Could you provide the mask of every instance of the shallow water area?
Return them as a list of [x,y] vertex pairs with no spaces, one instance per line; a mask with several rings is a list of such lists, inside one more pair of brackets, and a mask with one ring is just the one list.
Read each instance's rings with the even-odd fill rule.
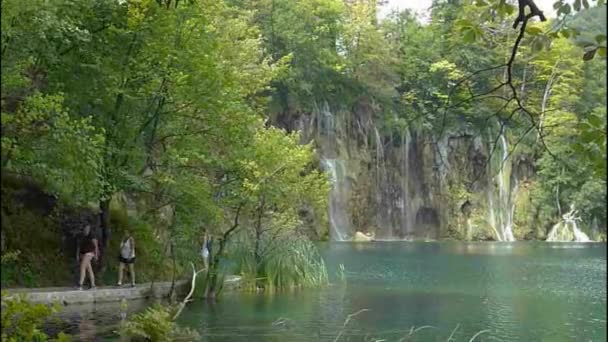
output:
[[[453,341],[467,341],[478,332],[483,331],[474,341],[606,341],[606,244],[601,243],[489,242],[395,242],[364,243],[323,243],[318,246],[328,266],[331,285],[322,289],[310,289],[273,294],[231,293],[212,305],[199,300],[189,305],[179,319],[180,325],[192,327],[202,333],[204,341],[333,341],[342,329],[347,315],[366,309],[351,319],[340,338],[341,341],[398,341],[414,329],[428,325],[413,334],[415,341],[446,341],[451,334]],[[340,264],[344,265],[344,277],[340,275]]]

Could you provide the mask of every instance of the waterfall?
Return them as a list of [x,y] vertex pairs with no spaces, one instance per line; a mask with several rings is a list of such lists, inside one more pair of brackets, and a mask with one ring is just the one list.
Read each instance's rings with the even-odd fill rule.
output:
[[377,195],[377,199],[380,205],[383,195],[382,186],[384,183],[384,174],[383,169],[384,161],[384,147],[379,133],[376,127],[374,125],[376,152],[376,183],[378,187]]
[[578,228],[576,221],[574,221],[574,220],[570,222],[571,225],[573,230],[575,239],[574,241],[579,242],[591,242],[591,239],[582,231]]
[[496,235],[498,241],[503,241],[503,236],[499,233],[496,221],[494,204],[493,203],[493,192],[490,186],[489,185],[487,192],[488,202],[488,206],[489,222],[491,227]]
[[326,137],[331,141],[335,136],[335,120],[334,116],[331,112],[329,106],[327,102],[323,102],[323,103],[319,111],[321,116],[321,124],[320,131],[321,135]]
[[591,239],[584,232],[580,230],[576,221],[580,221],[580,218],[576,216],[577,211],[574,208],[574,204],[570,207],[570,211],[562,216],[562,220],[553,226],[546,240],[550,242],[568,242],[572,241],[577,242],[591,242]]
[[402,169],[403,167],[402,176],[402,195],[403,205],[401,208],[401,218],[402,232],[408,234],[413,232],[413,221],[412,199],[413,197],[410,191],[409,183],[410,173],[409,175],[410,163],[410,151],[411,137],[409,129],[407,127],[402,134]]
[[494,200],[494,191],[492,185],[488,186],[488,206],[489,222],[496,235],[498,241],[515,241],[513,230],[513,220],[515,205],[512,196],[515,192],[517,185],[512,188],[510,183],[511,173],[511,166],[509,158],[509,150],[507,140],[501,130],[499,137],[502,149],[502,155],[500,158],[499,170],[494,179],[498,188],[497,204]]
[[345,189],[344,169],[345,169],[343,161],[338,159],[327,159],[323,158],[321,161],[325,169],[329,172],[332,186],[330,194],[329,207],[330,235],[333,241],[344,241],[349,239],[348,233],[350,230],[350,226],[349,219],[346,207],[348,199]]
[[331,239],[337,241],[344,241],[350,239],[349,233],[351,230],[350,220],[347,209],[349,192],[347,188],[349,184],[346,180],[346,169],[344,159],[340,158],[339,151],[339,143],[336,132],[339,126],[338,117],[334,116],[331,111],[327,101],[323,101],[320,106],[314,105],[315,109],[315,116],[318,118],[317,123],[317,140],[321,145],[320,153],[322,168],[329,174],[331,183],[331,190],[329,196],[329,211],[330,235]]
[[470,240],[472,236],[473,228],[471,221],[471,220],[468,216],[466,219],[466,233],[465,235],[467,240]]
[[502,232],[504,241],[515,241],[512,230],[513,224],[511,197],[512,193],[510,185],[510,178],[511,174],[510,169],[509,153],[507,141],[503,133],[501,131],[500,138],[503,151],[498,179],[499,191],[501,203],[501,214]]
[[394,203],[391,197],[393,192],[392,189],[392,182],[390,182],[387,173],[384,146],[382,138],[376,126],[374,124],[375,144],[375,149],[376,155],[375,160],[376,164],[375,169],[376,177],[375,186],[377,209],[377,219],[376,221],[380,228],[389,233],[383,238],[392,238],[393,225],[392,218],[392,211]]

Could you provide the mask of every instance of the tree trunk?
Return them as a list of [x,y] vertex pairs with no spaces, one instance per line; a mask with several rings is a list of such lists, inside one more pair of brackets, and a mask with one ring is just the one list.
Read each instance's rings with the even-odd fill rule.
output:
[[106,257],[105,252],[107,248],[110,238],[111,233],[110,220],[110,205],[111,197],[104,200],[100,200],[99,204],[100,210],[100,222],[101,238],[99,242],[99,249],[98,272],[100,278],[104,273],[107,267],[106,262]]
[[219,241],[219,246],[218,251],[215,256],[210,255],[209,257],[210,259],[209,268],[207,272],[207,283],[206,287],[205,296],[209,299],[215,299],[217,292],[218,288],[219,268],[219,261],[222,254],[225,248],[226,241],[222,237]]
[[207,283],[205,292],[205,296],[210,299],[214,299],[216,297],[218,288],[219,264],[220,259],[223,255],[227,242],[232,233],[238,228],[239,224],[239,220],[240,214],[243,204],[241,203],[238,207],[236,211],[233,225],[225,232],[223,234],[218,240],[219,247],[217,253],[209,256],[210,260],[209,269],[207,272]]
[[260,251],[260,246],[262,235],[262,227],[261,227],[264,209],[265,207],[265,199],[263,195],[260,203],[258,207],[257,218],[255,226],[255,233],[254,256],[254,260],[255,266],[254,273],[258,278],[258,270],[262,262],[262,257]]

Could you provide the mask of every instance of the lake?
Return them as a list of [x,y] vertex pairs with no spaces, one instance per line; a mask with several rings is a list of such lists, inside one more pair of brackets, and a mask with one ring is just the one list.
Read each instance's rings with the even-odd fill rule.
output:
[[[328,267],[331,285],[322,289],[311,289],[271,295],[247,293],[227,294],[214,304],[195,302],[189,305],[180,318],[179,324],[199,330],[206,341],[333,341],[342,329],[341,341],[398,341],[413,331],[413,341],[447,341],[451,334],[453,341],[467,341],[479,332],[475,341],[606,341],[606,243],[557,243],[535,242],[496,243],[488,242],[395,242],[349,243],[332,242],[318,245]],[[347,315],[363,310],[347,324],[343,330]],[[340,275],[340,263],[344,266],[344,276]]]

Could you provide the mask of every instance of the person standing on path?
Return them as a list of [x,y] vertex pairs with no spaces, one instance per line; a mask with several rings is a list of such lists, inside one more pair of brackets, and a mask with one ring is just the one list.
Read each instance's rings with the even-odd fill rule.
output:
[[211,255],[212,239],[210,235],[206,232],[205,231],[204,237],[203,244],[201,252],[201,255],[203,259],[204,265],[204,269],[207,270],[209,269],[209,262]]
[[77,261],[80,265],[80,276],[78,285],[78,289],[82,291],[86,273],[88,272],[92,290],[96,289],[94,272],[91,263],[92,260],[97,260],[99,253],[98,243],[96,237],[91,231],[91,226],[87,223],[84,228],[83,235],[77,247]]
[[134,270],[135,254],[135,244],[134,239],[130,234],[129,230],[126,230],[122,241],[120,246],[119,265],[118,286],[122,286],[122,282],[123,274],[127,265],[128,265],[130,274],[131,284],[132,287],[135,287],[135,274]]

